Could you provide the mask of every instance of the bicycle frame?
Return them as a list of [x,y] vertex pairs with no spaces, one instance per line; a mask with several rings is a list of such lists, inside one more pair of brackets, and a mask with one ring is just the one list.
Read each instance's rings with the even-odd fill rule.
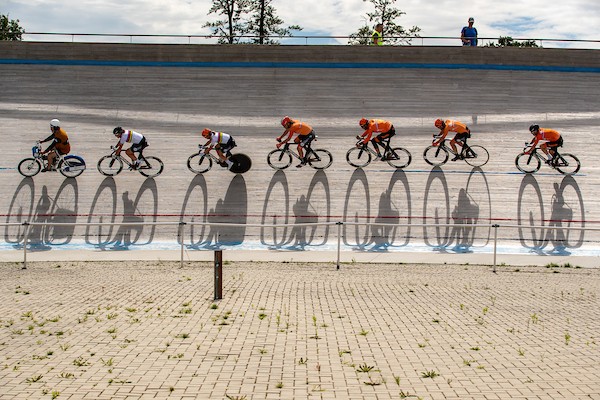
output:
[[[221,157],[216,156],[209,152],[207,153],[203,152],[206,148],[206,146],[202,145],[198,145],[199,149],[198,154],[202,156],[206,157],[212,160],[212,161],[220,164],[223,161],[219,158]],[[226,155],[228,159],[231,155],[229,151]]]
[[[304,157],[300,157],[298,153],[292,149],[290,149],[290,145],[293,143],[288,142],[286,143],[285,143],[283,148],[282,151],[291,155],[302,162],[303,158]],[[305,153],[304,158],[308,158],[309,154],[313,154],[314,152],[311,146],[307,146],[309,147],[303,147],[305,151]]]
[[[541,149],[540,147],[536,146],[530,151],[528,161],[529,163],[533,157],[537,157],[543,164],[547,164],[546,162],[547,158],[545,153]],[[551,168],[556,169],[557,164],[562,161],[564,163],[565,161],[558,150],[558,146],[552,148],[553,152],[551,162],[548,164]],[[523,152],[524,152],[531,147],[531,143],[526,143]],[[541,150],[541,155],[540,153]]]
[[[469,150],[471,148],[470,147],[467,143],[466,139],[462,141],[457,141],[458,144],[462,146],[460,152],[455,152],[452,147],[452,146],[447,145],[446,142],[450,142],[452,140],[450,139],[444,139],[437,145],[439,148],[447,150],[451,155],[458,156],[464,156],[465,152]],[[433,143],[431,144],[435,143],[435,139]]]
[[[378,154],[375,149],[371,147],[375,147],[374,146],[371,141],[364,143],[362,138],[361,138],[357,141],[356,146],[362,150],[368,151],[370,153],[374,156]],[[387,138],[380,144],[384,144],[384,148],[383,157],[387,156],[391,148],[390,144],[392,136]],[[371,142],[372,145],[370,148],[369,144]]]
[[[118,158],[126,165],[131,169],[133,169],[134,162],[127,157],[128,158],[124,157],[120,152],[118,155],[116,153],[117,149],[115,146],[111,146],[112,154],[111,153],[112,158],[116,159]],[[139,151],[137,159],[141,161],[146,162],[146,166],[149,167],[148,163],[143,155],[143,151]]]

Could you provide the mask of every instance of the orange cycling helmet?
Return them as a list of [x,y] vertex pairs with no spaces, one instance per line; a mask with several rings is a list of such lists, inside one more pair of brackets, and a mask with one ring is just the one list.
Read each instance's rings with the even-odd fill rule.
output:
[[203,129],[202,133],[201,133],[203,137],[207,137],[210,136],[211,132],[208,128],[204,128],[206,129]]
[[281,125],[285,127],[288,124],[292,122],[291,118],[289,116],[285,116],[281,121]]
[[441,129],[443,128],[445,124],[443,120],[439,119],[436,119],[436,120],[434,124],[437,128]]
[[362,128],[363,127],[368,124],[368,120],[366,118],[362,118],[359,122],[359,124]]

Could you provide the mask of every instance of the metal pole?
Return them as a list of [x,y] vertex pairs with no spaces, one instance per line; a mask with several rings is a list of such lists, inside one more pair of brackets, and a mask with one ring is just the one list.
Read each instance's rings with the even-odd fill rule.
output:
[[222,250],[215,250],[214,255],[214,300],[218,300],[222,299]]
[[340,267],[340,263],[341,243],[341,226],[344,224],[341,222],[337,222],[336,224],[338,228],[337,231],[337,268],[339,271]]
[[183,268],[184,248],[184,237],[183,233],[185,222],[181,221],[179,224],[179,233],[178,231],[179,239],[181,244],[180,249],[180,267]]
[[23,242],[24,255],[23,256],[23,265],[22,269],[27,269],[27,247],[29,230],[29,226],[30,226],[28,221],[25,221],[23,224],[25,227]]
[[493,258],[493,272],[496,273],[496,266],[497,246],[497,232],[499,225],[497,224],[493,224],[494,232],[494,239]]

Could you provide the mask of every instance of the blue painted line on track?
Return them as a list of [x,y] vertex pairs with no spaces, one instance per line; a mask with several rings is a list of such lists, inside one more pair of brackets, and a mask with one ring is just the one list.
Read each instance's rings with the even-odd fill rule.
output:
[[103,66],[126,67],[168,67],[191,68],[293,68],[316,69],[447,69],[493,70],[522,71],[562,72],[579,73],[600,73],[600,68],[596,67],[554,66],[485,64],[458,64],[436,63],[368,63],[334,62],[330,63],[320,62],[180,62],[146,61],[106,60],[56,60],[48,59],[44,60],[30,59],[0,59],[0,64],[56,65],[65,66]]

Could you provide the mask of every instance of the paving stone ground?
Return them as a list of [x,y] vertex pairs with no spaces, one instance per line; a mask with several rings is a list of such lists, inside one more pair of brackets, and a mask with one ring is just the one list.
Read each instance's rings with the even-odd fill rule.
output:
[[233,262],[224,264],[223,299],[215,301],[212,263],[187,263],[182,269],[178,262],[34,262],[24,269],[17,263],[0,263],[0,399],[401,399],[600,399],[600,300],[600,269],[501,266],[494,275],[489,266],[445,265],[342,264],[340,271],[329,263],[261,263]]

